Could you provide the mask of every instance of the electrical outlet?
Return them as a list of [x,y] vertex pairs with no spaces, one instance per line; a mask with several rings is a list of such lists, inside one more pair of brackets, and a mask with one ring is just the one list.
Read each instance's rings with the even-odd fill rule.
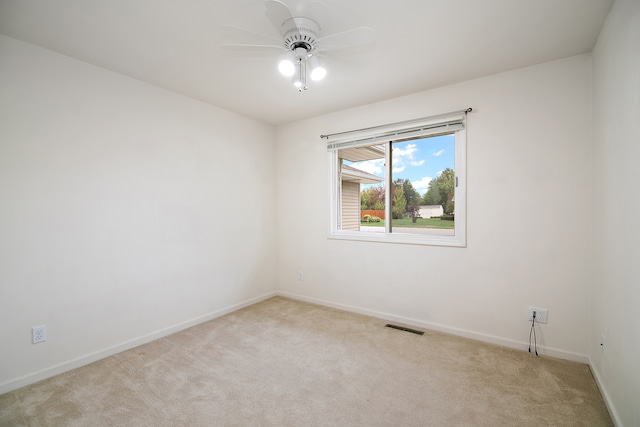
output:
[[547,323],[548,310],[546,308],[534,307],[529,307],[529,315],[528,320],[531,321],[533,320],[533,314],[535,310],[536,315],[535,318],[535,322],[540,323]]
[[46,328],[45,324],[40,326],[32,327],[32,343],[34,344],[46,341]]
[[299,281],[303,281],[304,279],[304,275],[303,271],[298,271],[298,279]]

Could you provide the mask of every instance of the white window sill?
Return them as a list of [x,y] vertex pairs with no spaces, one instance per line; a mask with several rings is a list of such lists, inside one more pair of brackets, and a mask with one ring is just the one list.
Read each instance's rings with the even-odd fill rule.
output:
[[438,246],[461,247],[466,247],[466,243],[465,239],[454,235],[434,235],[407,233],[393,232],[387,235],[382,228],[381,232],[359,231],[334,231],[329,233],[328,239],[359,241],[386,243]]

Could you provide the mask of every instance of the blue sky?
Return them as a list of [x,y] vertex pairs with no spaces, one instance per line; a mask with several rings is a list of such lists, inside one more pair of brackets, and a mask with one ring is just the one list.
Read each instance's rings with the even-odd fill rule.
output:
[[[434,178],[438,177],[443,170],[447,168],[454,169],[454,135],[445,135],[440,136],[394,143],[393,158],[393,179],[409,179],[414,187],[420,194],[424,194],[428,189],[429,182]],[[381,177],[384,177],[384,159],[353,163],[352,166]]]

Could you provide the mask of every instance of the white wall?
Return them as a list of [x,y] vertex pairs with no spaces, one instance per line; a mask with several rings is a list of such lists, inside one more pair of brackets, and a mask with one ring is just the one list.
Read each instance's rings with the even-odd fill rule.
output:
[[[523,349],[529,337],[528,306],[533,305],[549,308],[549,324],[540,326],[538,337],[546,348],[541,352],[586,362],[588,346],[588,317],[592,221],[591,56],[582,55],[332,114],[278,127],[277,140],[278,238],[277,284],[280,292],[308,300],[392,318]],[[469,107],[475,110],[468,116],[468,247],[455,248],[328,240],[328,163],[326,151],[319,135],[416,118]],[[304,281],[297,281],[298,270],[304,271]],[[554,209],[537,209],[542,204]]]
[[[590,55],[573,57],[278,127],[276,136],[269,126],[0,35],[0,361],[0,393],[140,343],[273,294],[276,287],[283,294],[525,349],[528,336],[527,306],[549,307],[549,323],[538,330],[546,354],[590,362],[618,425],[639,425],[640,417],[635,399],[640,393],[640,373],[635,361],[640,353],[640,322],[635,320],[635,306],[640,297],[637,245],[640,201],[637,197],[640,118],[640,6],[635,0],[616,0],[593,55],[593,105]],[[468,122],[468,248],[449,248],[328,240],[328,164],[321,134],[409,119],[473,106]],[[49,341],[36,345],[30,344],[30,327],[46,323]],[[260,214],[237,207],[248,202],[263,207]],[[615,207],[593,216],[592,207],[602,205]],[[600,352],[600,335],[606,335],[605,352]],[[555,209],[537,211],[541,202]],[[230,157],[244,160],[232,167]]]
[[[275,289],[274,221],[275,217],[274,128],[108,71],[0,35],[0,393],[172,331],[273,293]],[[48,341],[33,346],[30,341],[31,326],[47,325]],[[260,213],[243,207],[261,205]]]
[[[640,3],[636,0],[616,0],[600,35],[593,53],[594,71],[594,172],[595,176],[594,199],[598,205],[607,207],[596,219],[594,257],[596,262],[591,302],[591,319],[589,353],[593,370],[610,404],[611,411],[619,425],[640,426],[640,369],[638,362],[640,355],[640,319],[638,315],[640,300],[640,269],[638,245],[640,241],[640,166]],[[604,334],[605,346],[601,350],[599,341]]]

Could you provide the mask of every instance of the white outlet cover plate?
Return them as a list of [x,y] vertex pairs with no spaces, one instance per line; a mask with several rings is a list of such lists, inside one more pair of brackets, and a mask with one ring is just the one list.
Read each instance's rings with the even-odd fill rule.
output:
[[32,343],[34,344],[46,341],[47,337],[46,336],[46,326],[44,325],[40,325],[42,326],[37,326],[32,328]]
[[535,310],[536,314],[536,320],[535,318],[536,323],[540,323],[547,324],[548,310],[547,308],[535,307],[531,306],[533,307],[529,307],[529,315],[528,320],[531,321],[533,320],[533,313]]

